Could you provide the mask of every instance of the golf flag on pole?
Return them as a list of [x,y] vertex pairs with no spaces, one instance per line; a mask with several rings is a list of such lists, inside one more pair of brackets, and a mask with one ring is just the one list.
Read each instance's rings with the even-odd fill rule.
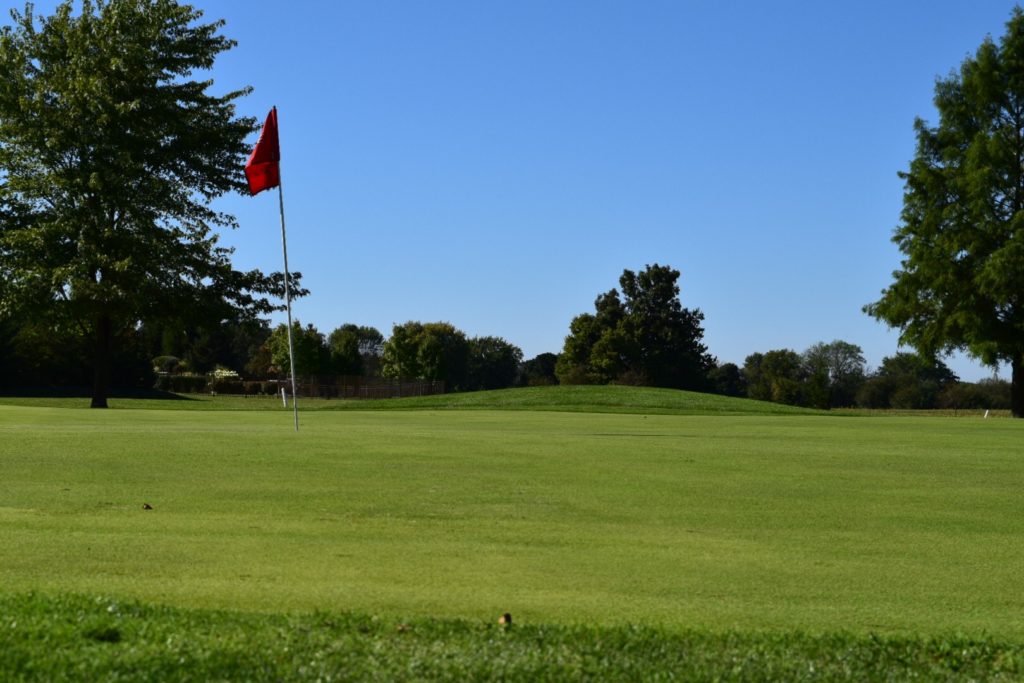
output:
[[280,155],[276,106],[269,113],[257,142],[245,165],[245,170],[251,194],[255,195],[264,190],[280,186]]
[[255,195],[263,190],[277,187],[279,191],[279,201],[284,272],[284,285],[287,315],[287,331],[295,432],[299,430],[297,402],[297,381],[295,369],[295,359],[292,329],[292,317],[284,207],[280,168],[280,154],[276,107],[273,107],[268,115],[256,145],[246,163],[245,170],[251,194]]

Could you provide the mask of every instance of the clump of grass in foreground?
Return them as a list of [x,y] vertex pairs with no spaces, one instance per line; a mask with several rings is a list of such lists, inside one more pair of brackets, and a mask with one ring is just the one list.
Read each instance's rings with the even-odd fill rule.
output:
[[518,624],[506,628],[497,624],[454,620],[395,620],[348,613],[318,613],[303,615],[259,614],[179,609],[84,596],[0,595],[0,680],[269,680],[650,680],[910,680],[949,681],[1017,679],[1024,670],[1024,645],[980,640],[833,635],[712,633],[699,631],[672,633],[644,627],[557,626]]

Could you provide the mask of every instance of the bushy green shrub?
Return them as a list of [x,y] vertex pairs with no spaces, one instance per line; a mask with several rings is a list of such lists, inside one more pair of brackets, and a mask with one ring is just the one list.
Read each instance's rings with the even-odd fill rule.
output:
[[214,377],[210,383],[210,390],[218,394],[240,395],[246,393],[246,383],[236,379],[221,379]]
[[946,387],[938,397],[938,404],[940,408],[951,409],[987,409],[991,407],[989,398],[984,391],[974,384],[968,383],[953,383]]
[[162,375],[156,379],[155,388],[158,390],[167,391],[175,393],[206,393],[208,390],[208,378],[204,376],[186,375]]
[[939,396],[939,407],[953,409],[1009,409],[1011,402],[1011,390],[1010,383],[999,379],[981,380],[977,383],[954,383],[947,386]]

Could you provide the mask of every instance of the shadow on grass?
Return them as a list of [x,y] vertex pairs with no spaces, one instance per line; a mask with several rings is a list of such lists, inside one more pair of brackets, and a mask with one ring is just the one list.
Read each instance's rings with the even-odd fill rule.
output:
[[[92,394],[91,389],[84,387],[32,387],[28,388],[0,388],[0,396],[11,398],[91,398]],[[107,398],[116,399],[140,399],[178,401],[195,401],[196,399],[190,397],[156,389],[111,389]]]

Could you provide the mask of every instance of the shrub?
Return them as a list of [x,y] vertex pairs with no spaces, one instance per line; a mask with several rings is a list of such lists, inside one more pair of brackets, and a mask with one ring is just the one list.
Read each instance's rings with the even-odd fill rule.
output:
[[976,385],[988,398],[989,403],[988,407],[994,409],[1010,409],[1011,405],[1011,383],[1005,380],[992,378],[979,381]]
[[859,389],[856,396],[856,402],[859,407],[874,409],[884,409],[890,407],[890,399],[891,395],[895,390],[894,382],[890,378],[884,377],[875,377],[866,381]]
[[1010,396],[1011,388],[1009,382],[997,379],[987,379],[974,384],[968,383],[954,383],[947,386],[940,395],[938,401],[940,407],[955,409],[1008,409],[1010,405]]
[[157,378],[155,385],[156,390],[167,391],[177,393],[205,393],[208,389],[208,380],[205,376],[185,375],[165,375]]
[[218,394],[240,395],[245,393],[245,383],[236,379],[220,379],[215,377],[210,383],[210,390]]
[[176,373],[182,371],[182,361],[177,357],[170,355],[162,355],[152,359],[152,364],[155,371],[167,373]]
[[966,383],[950,383],[940,394],[938,398],[938,407],[948,409],[986,409],[991,407],[989,398],[984,391],[974,384]]

